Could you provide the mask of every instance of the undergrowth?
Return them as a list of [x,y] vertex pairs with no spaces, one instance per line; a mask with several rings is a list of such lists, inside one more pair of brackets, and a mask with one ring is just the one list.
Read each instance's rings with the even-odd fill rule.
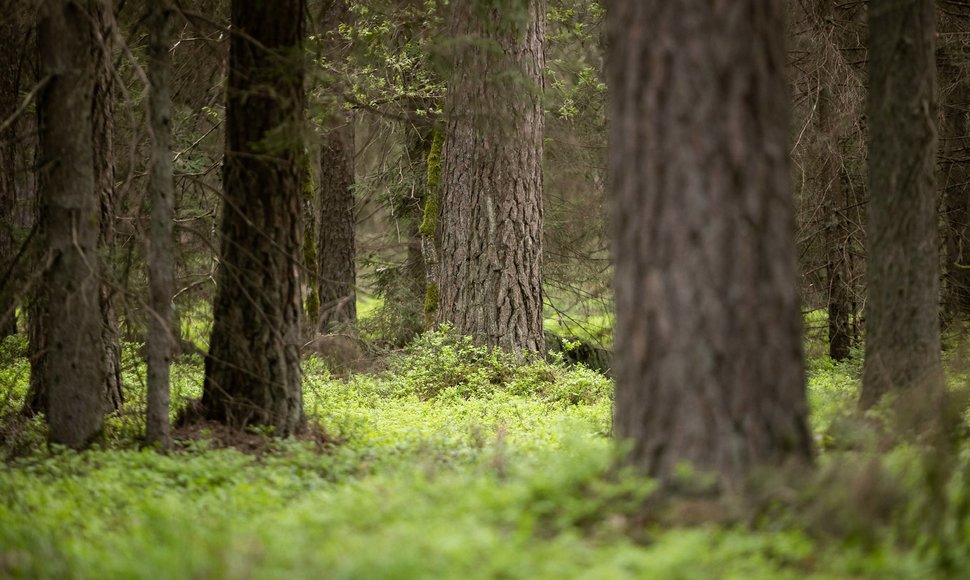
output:
[[[650,480],[617,467],[618,448],[610,441],[613,382],[588,368],[515,357],[473,345],[468,339],[445,332],[426,334],[386,362],[384,371],[341,378],[314,356],[304,362],[304,395],[308,420],[327,434],[326,443],[274,439],[256,430],[265,443],[256,454],[219,446],[213,437],[182,440],[174,453],[163,455],[140,448],[144,391],[136,344],[126,348],[126,408],[110,418],[98,449],[80,453],[45,446],[42,419],[12,423],[27,387],[26,345],[14,338],[0,344],[0,390],[5,464],[0,471],[0,577],[61,578],[854,578],[953,577],[970,567],[970,450],[939,461],[917,443],[894,442],[887,448],[873,417],[860,420],[855,412],[862,353],[846,363],[810,360],[808,393],[820,468],[802,481],[766,475],[749,504],[723,506],[701,497],[665,501]],[[188,355],[173,365],[173,415],[201,392],[202,360]]]

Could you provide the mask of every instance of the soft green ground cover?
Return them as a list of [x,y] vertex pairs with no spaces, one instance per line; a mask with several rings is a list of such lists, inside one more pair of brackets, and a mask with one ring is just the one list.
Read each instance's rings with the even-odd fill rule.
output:
[[[4,434],[4,453],[19,449],[20,456],[0,465],[0,577],[85,578],[818,578],[888,578],[951,577],[968,564],[964,539],[970,537],[970,502],[964,496],[964,456],[951,478],[932,488],[918,446],[897,445],[877,455],[870,449],[846,445],[835,426],[845,424],[855,401],[859,366],[814,361],[809,370],[813,429],[823,451],[818,473],[801,482],[766,480],[763,500],[710,519],[720,523],[695,524],[690,510],[718,513],[701,498],[673,506],[651,501],[652,482],[615,468],[616,451],[609,439],[612,383],[593,371],[543,363],[525,364],[441,334],[431,334],[391,362],[386,372],[337,379],[315,358],[306,362],[306,412],[337,444],[323,447],[312,441],[267,442],[257,453],[246,454],[194,439],[169,456],[137,448],[142,382],[134,349],[128,355],[129,409],[111,420],[102,449],[79,453],[45,449],[39,421]],[[0,389],[4,414],[20,405],[27,377],[22,343],[4,342]],[[176,402],[200,395],[201,361],[189,359],[175,366],[174,389]]]

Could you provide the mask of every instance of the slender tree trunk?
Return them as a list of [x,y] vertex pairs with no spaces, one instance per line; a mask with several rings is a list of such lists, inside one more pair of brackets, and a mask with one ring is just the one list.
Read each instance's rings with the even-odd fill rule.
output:
[[823,146],[820,163],[825,221],[824,230],[826,252],[827,300],[829,355],[833,360],[842,361],[849,357],[852,344],[850,318],[852,311],[850,302],[851,292],[849,285],[849,227],[843,183],[844,169],[842,164],[839,93],[842,80],[835,77],[838,46],[833,13],[833,0],[820,0],[818,13],[819,23],[816,33],[821,37],[822,54],[818,103],[818,126]]
[[99,247],[103,278],[100,289],[100,305],[102,317],[102,343],[107,371],[104,389],[105,403],[110,410],[120,410],[123,400],[122,392],[120,336],[115,293],[116,278],[114,274],[115,228],[114,223],[115,207],[113,125],[114,111],[114,70],[113,61],[115,25],[111,0],[103,0],[97,3],[93,16],[97,24],[96,33],[97,81],[94,95],[93,114],[94,131],[92,140],[96,186],[98,190],[101,208]]
[[441,160],[444,136],[440,129],[435,129],[427,159],[427,174],[423,218],[418,230],[421,237],[421,251],[424,264],[425,284],[424,320],[426,329],[430,329],[437,317],[440,283],[438,249],[440,242],[440,230],[437,226],[439,215]]
[[209,418],[239,427],[251,424],[271,426],[280,437],[301,430],[303,422],[299,349],[301,341],[302,298],[300,288],[301,241],[302,127],[304,98],[302,52],[304,0],[279,0],[274,3],[233,0],[231,6],[230,72],[227,85],[226,150],[224,165],[224,203],[221,226],[222,244],[213,322],[202,403]]
[[870,188],[867,273],[868,289],[866,341],[861,406],[867,409],[889,391],[918,389],[928,401],[943,389],[939,311],[937,207],[934,173],[937,147],[936,82],[934,55],[934,5],[932,0],[906,0],[876,3],[869,7],[869,98],[868,107]]
[[735,0],[724,2],[613,0],[608,13],[611,117],[610,172],[614,190],[616,325],[616,436],[633,442],[630,461],[665,482],[674,479],[682,462],[716,474],[727,488],[739,488],[754,465],[810,460],[794,245],[793,208],[789,169],[789,97],[785,80],[784,7],[782,0]]
[[[943,138],[941,172],[942,181],[941,188],[945,221],[945,259],[943,303],[948,319],[970,320],[970,85],[961,66],[966,64],[961,51],[948,47],[940,56],[938,64],[942,83],[950,88],[945,95],[942,118]],[[947,25],[952,17],[943,17],[943,32],[959,32],[955,28]]]
[[304,275],[302,283],[303,289],[306,293],[305,306],[304,333],[311,339],[315,333],[320,312],[318,264],[318,255],[316,247],[319,228],[317,222],[317,197],[311,167],[311,157],[308,153],[304,158],[304,164],[302,190],[303,242],[303,269]]
[[356,291],[355,242],[356,220],[353,190],[354,172],[354,132],[351,122],[342,114],[342,124],[329,130],[322,140],[320,159],[320,179],[318,203],[318,232],[317,255],[318,291],[320,306],[318,329],[320,333],[329,333],[348,323],[356,322]]
[[445,108],[447,123],[442,159],[439,224],[441,235],[438,322],[452,322],[458,332],[473,336],[477,342],[514,351],[544,352],[541,275],[542,265],[542,187],[543,115],[541,96],[543,89],[545,0],[494,3],[481,0],[459,0],[452,3],[451,27],[460,44],[455,51]]
[[166,449],[170,444],[170,365],[174,341],[173,325],[174,259],[173,220],[174,190],[171,144],[171,50],[175,8],[170,0],[156,0],[149,4],[147,19],[149,34],[149,58],[147,73],[150,85],[149,102],[149,115],[152,133],[151,167],[149,188],[152,205],[151,218],[151,233],[148,250],[149,301],[146,442]]
[[[21,81],[21,65],[24,35],[22,24],[21,3],[10,0],[3,0],[0,4],[4,18],[0,22],[0,125],[12,118],[19,104],[19,92]],[[0,272],[7,272],[15,257],[17,250],[14,228],[17,221],[14,214],[17,202],[16,124],[12,123],[6,129],[0,130]],[[11,293],[4,293],[6,300],[0,303],[0,338],[16,334],[16,304]]]
[[827,299],[829,354],[833,360],[842,361],[849,357],[852,344],[850,321],[851,310],[848,266],[849,238],[845,197],[842,184],[843,172],[839,150],[839,133],[835,124],[833,96],[830,87],[823,87],[819,99],[819,123],[825,144],[821,166],[824,192],[826,263],[826,269],[828,286]]
[[[337,102],[326,123],[320,151],[320,179],[318,199],[317,269],[320,312],[317,326],[320,333],[330,333],[344,324],[356,322],[356,270],[355,265],[356,245],[355,240],[356,224],[354,186],[355,133],[351,116],[342,110],[342,102]],[[322,15],[327,55],[333,59],[340,58],[341,53],[334,32],[349,16],[345,0],[328,0]]]
[[97,252],[100,219],[95,167],[92,149],[94,125],[92,117],[98,58],[97,33],[91,19],[102,6],[95,0],[45,0],[40,7],[37,39],[41,74],[51,79],[39,95],[37,108],[41,150],[40,193],[42,197],[41,229],[47,252],[44,286],[47,297],[41,314],[45,339],[44,374],[50,441],[76,448],[85,447],[101,429],[104,409],[103,392],[105,374],[99,302],[99,262]]

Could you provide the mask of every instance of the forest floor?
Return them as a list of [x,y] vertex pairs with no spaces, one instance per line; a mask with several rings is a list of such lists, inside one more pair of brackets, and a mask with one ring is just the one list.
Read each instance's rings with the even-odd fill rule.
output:
[[[305,362],[305,407],[316,436],[281,442],[256,429],[236,438],[202,426],[180,431],[176,451],[164,455],[138,448],[144,404],[143,373],[134,348],[126,354],[128,400],[122,414],[110,418],[100,448],[81,453],[46,448],[42,421],[12,421],[26,389],[28,366],[20,338],[2,343],[0,377],[1,451],[7,457],[0,467],[0,577],[61,578],[801,578],[947,578],[970,568],[970,454],[965,450],[946,461],[928,461],[925,447],[889,438],[878,411],[863,419],[853,419],[860,369],[859,360],[839,365],[813,355],[808,372],[812,423],[819,452],[819,469],[811,475],[766,474],[754,498],[744,503],[715,501],[702,485],[675,500],[661,498],[650,481],[616,467],[617,450],[610,440],[612,381],[589,369],[542,362],[526,365],[443,334],[430,334],[388,361],[384,371],[339,377],[313,356]],[[178,408],[199,396],[203,369],[199,357],[186,357],[173,368],[173,400]],[[958,349],[950,351],[953,382],[966,384],[953,360]]]

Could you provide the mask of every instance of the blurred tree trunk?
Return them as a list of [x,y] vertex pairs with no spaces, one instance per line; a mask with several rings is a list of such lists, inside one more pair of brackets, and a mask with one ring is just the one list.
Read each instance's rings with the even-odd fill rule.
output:
[[100,301],[102,317],[102,341],[107,372],[104,388],[105,403],[111,411],[120,409],[123,401],[122,390],[120,336],[116,303],[116,291],[117,277],[113,275],[115,247],[115,205],[113,124],[115,92],[114,87],[114,67],[113,63],[115,24],[111,0],[103,0],[96,3],[93,16],[97,24],[96,33],[97,82],[94,93],[93,118],[93,151],[96,186],[98,190],[101,210],[99,248],[103,280],[100,287]]
[[[355,150],[353,121],[352,116],[342,109],[343,101],[336,98],[324,129],[320,155],[320,179],[318,199],[318,230],[317,253],[318,294],[320,302],[320,312],[317,327],[320,333],[330,333],[344,324],[356,322],[356,296],[355,241],[356,225],[355,202],[353,191]],[[342,0],[328,0],[323,7],[322,18],[327,56],[334,60],[341,58],[342,53],[336,33],[340,24],[346,22],[349,15],[346,2]]]
[[517,351],[544,352],[542,286],[542,184],[543,112],[541,98],[543,91],[545,0],[494,3],[481,0],[459,0],[451,4],[450,24],[455,43],[449,88],[445,104],[446,126],[441,168],[438,322],[451,322],[459,333],[473,336],[478,343]]
[[868,230],[866,338],[861,406],[868,409],[889,391],[917,389],[922,399],[929,401],[943,389],[939,309],[937,206],[934,174],[937,148],[936,77],[934,54],[935,13],[933,0],[910,0],[872,4],[869,8],[869,99],[868,103],[870,196]]
[[741,487],[753,466],[811,459],[804,377],[793,229],[793,206],[789,168],[789,92],[784,76],[786,66],[784,6],[782,0],[737,0],[721,2],[615,0],[608,13],[611,116],[610,172],[614,190],[617,391],[614,426],[617,437],[632,441],[631,462],[663,481],[672,482],[682,462],[718,475],[721,484],[732,490]]
[[207,417],[237,427],[253,424],[270,426],[282,437],[302,429],[303,417],[299,349],[301,341],[302,300],[300,287],[301,241],[302,128],[304,99],[302,42],[305,4],[303,0],[280,0],[270,3],[233,0],[226,116],[226,148],[224,166],[224,202],[221,227],[221,254],[213,312],[214,320],[208,353],[202,403]]
[[40,326],[44,332],[44,355],[41,390],[46,393],[50,442],[76,448],[85,447],[102,427],[104,408],[105,363],[101,337],[101,318],[99,304],[99,262],[97,252],[100,219],[97,177],[92,147],[94,128],[94,96],[98,73],[98,33],[92,19],[104,5],[96,0],[45,0],[40,7],[37,42],[41,76],[51,78],[37,98],[38,122],[40,133],[40,159],[41,233],[46,251],[43,285],[46,295],[42,311],[34,311],[43,318]]
[[174,241],[173,237],[174,199],[174,186],[171,144],[172,140],[171,116],[172,112],[171,84],[172,72],[170,51],[172,43],[175,7],[170,0],[155,0],[149,4],[146,17],[149,33],[147,76],[150,84],[148,111],[152,136],[151,167],[148,187],[151,199],[150,236],[148,248],[149,308],[148,333],[146,442],[166,449],[170,444],[170,367],[175,335],[173,331],[174,313],[172,301],[174,290]]
[[[941,77],[941,85],[948,88],[942,95],[942,126],[943,134],[941,176],[941,187],[945,224],[945,259],[943,304],[948,319],[970,320],[970,80],[966,76],[966,58],[962,55],[962,41],[938,50],[938,67]],[[955,26],[958,17],[965,25],[970,18],[945,14],[941,20],[941,32],[958,33],[962,32]]]
[[[19,103],[20,96],[22,48],[25,36],[22,26],[21,4],[12,0],[2,0],[0,6],[4,17],[0,22],[0,125],[12,120]],[[17,193],[16,188],[16,124],[12,121],[6,129],[0,129],[0,272],[6,273],[10,267],[17,251],[14,229]],[[16,334],[16,303],[11,292],[4,292],[4,301],[0,303],[0,338]]]

